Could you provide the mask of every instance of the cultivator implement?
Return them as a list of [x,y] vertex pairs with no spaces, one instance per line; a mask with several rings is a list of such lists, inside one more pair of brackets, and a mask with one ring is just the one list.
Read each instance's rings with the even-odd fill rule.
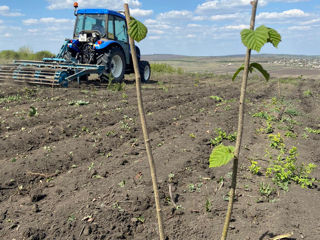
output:
[[12,81],[18,83],[38,84],[41,85],[58,86],[67,87],[69,82],[77,79],[79,83],[81,76],[87,76],[94,73],[99,74],[104,71],[105,67],[101,65],[81,64],[71,63],[73,62],[67,62],[63,59],[55,58],[49,59],[44,59],[44,61],[22,61],[24,60],[15,61],[11,64],[0,65],[0,82],[7,81]]

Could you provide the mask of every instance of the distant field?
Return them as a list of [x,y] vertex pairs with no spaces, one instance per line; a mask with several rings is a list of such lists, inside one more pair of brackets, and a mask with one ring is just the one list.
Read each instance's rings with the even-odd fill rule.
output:
[[[165,63],[177,68],[181,68],[187,72],[210,72],[219,75],[232,75],[238,67],[242,65],[244,60],[244,56],[209,57],[192,57],[173,55],[149,55],[144,57],[145,59],[155,63]],[[263,64],[266,69],[270,72],[271,76],[276,78],[297,77],[301,77],[311,79],[320,79],[320,56],[300,56],[278,55],[263,55],[259,56],[253,56],[251,61],[256,61]]]

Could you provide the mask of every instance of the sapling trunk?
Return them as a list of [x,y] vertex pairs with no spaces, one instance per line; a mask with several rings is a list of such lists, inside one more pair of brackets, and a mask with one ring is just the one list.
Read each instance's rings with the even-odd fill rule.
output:
[[[149,136],[147,128],[145,113],[144,109],[142,96],[141,89],[141,76],[139,71],[139,67],[137,58],[135,44],[133,39],[129,35],[129,40],[134,69],[136,82],[136,87],[138,107],[142,128],[147,155],[149,163],[152,181],[155,201],[156,206],[156,210],[158,222],[159,234],[160,240],[164,240],[165,239],[164,235],[162,215],[160,204],[156,172],[153,156],[151,148]],[[125,12],[126,19],[128,28],[129,30],[130,15],[129,8],[128,4],[124,4]]]
[[[237,174],[239,157],[242,138],[243,131],[245,100],[247,82],[249,70],[250,61],[251,53],[251,49],[247,48],[245,60],[242,80],[240,97],[239,104],[238,127],[236,144],[234,153],[233,164],[233,170],[231,188],[229,194],[229,202],[223,230],[221,237],[221,240],[226,240],[229,226],[232,212],[235,195],[236,186],[237,182]],[[250,25],[250,29],[253,31],[255,23],[256,12],[258,0],[256,0],[251,2],[252,6],[252,12]]]

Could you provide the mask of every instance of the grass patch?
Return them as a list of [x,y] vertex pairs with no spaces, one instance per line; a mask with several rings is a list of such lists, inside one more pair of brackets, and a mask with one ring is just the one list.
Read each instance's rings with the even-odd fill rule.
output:
[[290,84],[297,85],[299,80],[301,80],[301,79],[293,77],[289,77],[285,78],[280,78],[275,80],[278,81],[281,83],[286,84]]
[[168,64],[164,63],[151,63],[151,68],[152,72],[161,73],[167,73],[174,74],[172,73],[182,74],[184,73],[183,69],[179,67],[180,68],[175,68],[172,66]]
[[34,53],[31,48],[25,47],[21,47],[18,51],[8,50],[6,50],[0,51],[0,63],[6,63],[13,60],[41,60],[44,58],[48,58],[53,57],[56,55],[48,51],[42,51],[36,52]]

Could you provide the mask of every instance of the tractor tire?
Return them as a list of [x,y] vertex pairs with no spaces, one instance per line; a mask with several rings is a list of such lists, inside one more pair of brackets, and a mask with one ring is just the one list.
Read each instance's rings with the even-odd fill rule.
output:
[[151,68],[149,62],[145,61],[139,61],[139,70],[141,78],[141,81],[145,83],[146,83],[150,80],[151,72]]
[[124,55],[122,51],[119,47],[114,47],[102,55],[98,58],[97,63],[99,65],[103,65],[105,66],[105,70],[104,72],[100,74],[100,79],[103,81],[110,81],[109,77],[111,77],[113,82],[122,82],[124,78],[125,68],[125,59]]

